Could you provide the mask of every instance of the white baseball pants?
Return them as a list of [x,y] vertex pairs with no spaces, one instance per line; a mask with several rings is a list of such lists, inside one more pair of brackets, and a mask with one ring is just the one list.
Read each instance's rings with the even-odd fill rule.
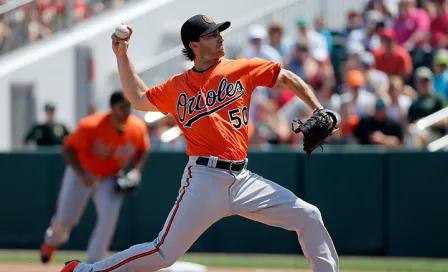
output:
[[225,216],[238,215],[266,224],[297,232],[299,242],[312,269],[316,272],[337,272],[339,264],[338,257],[332,241],[324,225],[318,208],[300,199],[290,191],[275,183],[245,169],[238,172],[233,172],[195,164],[197,157],[190,157],[184,172],[177,200],[168,217],[162,230],[154,241],[135,245],[104,260],[93,264],[79,264],[73,272],[143,272],[156,271],[170,266],[183,255],[207,228]]

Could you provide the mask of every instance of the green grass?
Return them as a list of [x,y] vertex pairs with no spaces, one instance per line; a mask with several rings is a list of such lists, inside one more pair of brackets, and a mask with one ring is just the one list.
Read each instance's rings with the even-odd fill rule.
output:
[[[187,254],[180,259],[186,261],[198,263],[208,266],[221,267],[271,268],[282,269],[300,268],[309,269],[307,262],[302,256],[280,255],[237,255],[215,254]],[[341,270],[367,270],[376,271],[374,270],[401,272],[407,271],[432,272],[448,272],[448,259],[435,259],[403,258],[351,257],[341,256],[340,263]],[[0,262],[17,262],[28,263],[39,262],[38,252],[26,251],[21,251],[17,252],[13,251],[0,251]],[[75,258],[85,260],[85,252],[57,251],[54,257],[54,262],[59,263]]]

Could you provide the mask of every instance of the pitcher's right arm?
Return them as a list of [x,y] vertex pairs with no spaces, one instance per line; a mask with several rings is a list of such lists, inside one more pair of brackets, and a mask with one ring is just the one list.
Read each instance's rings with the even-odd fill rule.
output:
[[129,40],[132,34],[132,28],[128,27],[130,31],[130,36],[126,39],[121,39],[114,35],[113,33],[112,37],[112,48],[117,58],[117,62],[120,79],[122,85],[123,91],[126,97],[134,108],[141,111],[160,111],[146,98],[146,91],[149,89],[143,81],[137,74],[132,63],[127,54],[127,50],[129,45]]

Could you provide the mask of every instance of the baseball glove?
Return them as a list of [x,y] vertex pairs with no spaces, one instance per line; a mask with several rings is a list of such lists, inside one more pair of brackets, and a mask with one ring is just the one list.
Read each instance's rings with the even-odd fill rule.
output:
[[115,182],[115,189],[116,193],[121,194],[128,194],[136,192],[140,184],[140,180],[138,179],[132,179],[125,175],[120,174],[116,177]]
[[[311,153],[319,146],[323,149],[322,144],[324,140],[338,130],[337,125],[337,119],[336,115],[332,112],[325,109],[314,111],[314,115],[304,122],[297,119],[294,120],[292,124],[292,130],[296,133],[302,132],[303,136],[303,149],[306,153],[309,160],[309,158]],[[294,123],[298,124],[297,128],[294,128]]]

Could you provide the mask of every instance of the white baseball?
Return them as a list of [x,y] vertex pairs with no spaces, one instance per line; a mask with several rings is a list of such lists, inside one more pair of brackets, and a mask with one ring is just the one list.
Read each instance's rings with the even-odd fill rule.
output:
[[118,38],[123,39],[127,39],[130,34],[130,32],[126,25],[122,24],[118,26],[117,26],[115,30],[115,34]]

